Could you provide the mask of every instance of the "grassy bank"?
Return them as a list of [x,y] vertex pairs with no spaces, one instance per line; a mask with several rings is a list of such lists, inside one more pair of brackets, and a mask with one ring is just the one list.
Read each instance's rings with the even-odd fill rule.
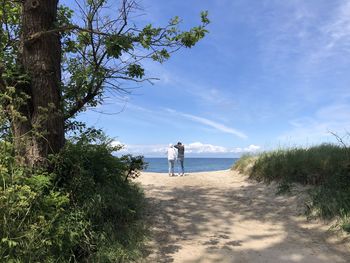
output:
[[251,178],[260,181],[268,182],[276,181],[280,183],[280,191],[288,191],[293,182],[313,186],[310,192],[312,202],[307,213],[329,219],[339,217],[341,227],[350,233],[350,164],[349,153],[350,149],[331,144],[323,144],[323,145],[312,147],[307,149],[297,148],[283,149],[259,154],[254,156],[248,155],[242,156],[232,168],[246,174]]

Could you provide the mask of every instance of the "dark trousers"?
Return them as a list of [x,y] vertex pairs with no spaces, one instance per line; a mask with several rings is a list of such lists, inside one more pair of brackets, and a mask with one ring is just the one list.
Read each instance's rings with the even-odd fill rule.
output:
[[184,158],[178,158],[178,162],[179,162],[182,174],[184,174]]

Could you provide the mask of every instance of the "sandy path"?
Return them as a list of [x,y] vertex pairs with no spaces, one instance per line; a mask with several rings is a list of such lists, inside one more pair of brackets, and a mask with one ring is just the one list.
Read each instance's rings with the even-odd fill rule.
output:
[[164,174],[144,173],[137,179],[144,187],[149,204],[148,213],[149,219],[152,224],[152,240],[149,245],[150,255],[142,262],[180,262],[191,263],[218,262],[256,262],[279,263],[296,262],[319,263],[350,262],[350,249],[336,239],[327,231],[328,227],[318,223],[307,222],[302,214],[301,194],[289,196],[275,196],[275,187],[250,181],[245,177],[235,172],[229,171],[194,173],[184,177],[169,177]]

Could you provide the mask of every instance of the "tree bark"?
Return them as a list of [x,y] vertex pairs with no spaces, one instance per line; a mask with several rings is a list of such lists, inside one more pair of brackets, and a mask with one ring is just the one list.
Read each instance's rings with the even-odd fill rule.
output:
[[61,50],[60,37],[58,32],[53,32],[48,34],[44,34],[39,38],[31,39],[31,35],[54,29],[57,16],[57,10],[58,0],[24,0],[22,6],[22,21],[21,50],[19,60],[24,70],[29,76],[30,81],[29,85],[22,86],[18,85],[16,88],[17,94],[26,93],[28,98],[25,104],[21,105],[18,111],[22,117],[15,117],[12,121],[12,127],[17,154],[21,163],[31,166],[31,167],[41,165],[45,163],[49,154],[59,152],[64,145],[64,121],[62,111],[61,94],[60,90],[61,72]]

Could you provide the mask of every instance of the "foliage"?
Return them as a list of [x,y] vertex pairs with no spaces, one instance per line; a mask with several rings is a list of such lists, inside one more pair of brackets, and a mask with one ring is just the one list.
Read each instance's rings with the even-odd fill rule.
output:
[[338,215],[343,220],[342,224],[345,229],[349,229],[350,205],[350,162],[348,153],[349,148],[331,144],[324,144],[322,145],[313,147],[306,149],[300,148],[296,148],[266,152],[256,156],[244,156],[234,164],[233,168],[247,174],[252,178],[261,181],[269,182],[276,181],[280,183],[279,189],[280,193],[288,192],[292,183],[308,184],[314,186],[310,192],[312,203],[308,205],[310,216],[311,214],[325,218],[330,218]]
[[146,169],[148,165],[148,164],[144,162],[143,156],[133,156],[130,154],[128,154],[121,157],[121,160],[125,166],[126,176],[125,175],[125,180],[127,180],[131,178],[134,179],[140,176],[140,171]]
[[113,150],[121,148],[111,146],[103,134],[98,134],[90,131],[79,140],[74,140],[68,143],[60,155],[51,157],[52,167],[51,172],[40,170],[33,171],[16,165],[11,143],[0,142],[0,172],[2,183],[0,190],[0,261],[25,262],[63,262],[88,260],[99,262],[123,262],[134,260],[141,255],[141,244],[145,237],[146,229],[142,219],[143,195],[141,191],[134,183],[125,180],[125,176],[129,171],[124,159],[112,156]]
[[[23,29],[24,14],[23,1],[0,0],[0,175],[2,182],[0,189],[0,260],[10,262],[70,262],[87,260],[94,262],[122,262],[134,260],[140,255],[140,247],[144,238],[145,228],[142,219],[143,195],[139,188],[128,179],[139,176],[139,170],[146,166],[141,156],[134,157],[130,155],[119,158],[112,154],[121,147],[113,147],[105,136],[95,129],[86,129],[85,124],[74,119],[80,112],[103,103],[105,96],[130,92],[125,86],[130,82],[138,83],[152,79],[144,73],[143,61],[150,60],[162,63],[180,48],[191,48],[207,34],[208,12],[201,12],[199,25],[186,30],[181,29],[181,21],[177,16],[163,26],[145,25],[134,19],[141,9],[135,0],[119,0],[119,8],[110,10],[116,4],[106,0],[76,0],[78,15],[66,6],[59,6],[55,23],[48,25],[47,31],[35,32]],[[54,68],[63,75],[59,85],[53,85],[60,101],[38,104],[38,95],[51,91],[40,88],[41,94],[33,89],[34,81],[44,75],[34,73],[25,63],[26,50],[41,42],[40,38],[53,36],[59,33],[61,42],[61,52],[54,52],[51,59],[57,61],[57,54],[62,54],[60,69]],[[60,153],[52,156],[48,162],[46,148],[55,144],[48,139],[54,134],[63,139],[63,121],[65,121],[65,131],[80,135],[68,141]],[[26,163],[29,167],[20,166],[20,158],[27,157],[28,149],[22,145],[30,147],[36,145],[43,149],[37,157],[40,169],[35,165],[36,161]],[[48,125],[48,120],[57,120],[56,124]],[[61,148],[62,144],[51,152],[57,153]]]
[[55,190],[54,183],[55,175],[42,171],[32,171],[16,165],[11,143],[1,142],[1,147],[0,151],[1,157],[1,173],[2,185],[0,189],[0,234],[1,238],[0,243],[0,260],[12,262],[49,262],[69,260],[73,256],[70,250],[80,243],[85,241],[86,231],[90,223],[80,215],[78,210],[69,209],[69,197],[67,193]]
[[[77,13],[67,6],[62,5],[58,6],[57,20],[54,26],[50,31],[60,34],[62,51],[61,68],[62,78],[60,85],[61,105],[64,109],[58,109],[60,113],[64,115],[66,130],[72,130],[81,127],[75,125],[74,117],[80,112],[85,110],[89,107],[95,107],[104,102],[105,95],[116,96],[130,92],[127,83],[134,82],[138,83],[152,80],[151,76],[146,76],[143,61],[152,60],[161,63],[165,62],[175,52],[182,48],[191,48],[207,34],[207,26],[210,22],[206,11],[201,13],[199,25],[185,30],[180,29],[182,21],[179,17],[173,17],[165,26],[155,26],[151,24],[145,24],[138,20],[135,14],[140,13],[142,9],[136,0],[122,0],[115,2],[104,0],[77,0],[76,5]],[[19,96],[21,92],[31,95],[30,90],[30,72],[25,72],[22,63],[21,46],[35,42],[49,32],[36,32],[25,39],[21,36],[22,16],[21,1],[14,1],[0,0],[0,95],[7,88],[15,88],[15,96]],[[14,116],[9,115],[5,116],[8,121],[13,121]],[[8,123],[0,123],[1,127],[8,127]],[[25,103],[31,103],[30,99]]]

